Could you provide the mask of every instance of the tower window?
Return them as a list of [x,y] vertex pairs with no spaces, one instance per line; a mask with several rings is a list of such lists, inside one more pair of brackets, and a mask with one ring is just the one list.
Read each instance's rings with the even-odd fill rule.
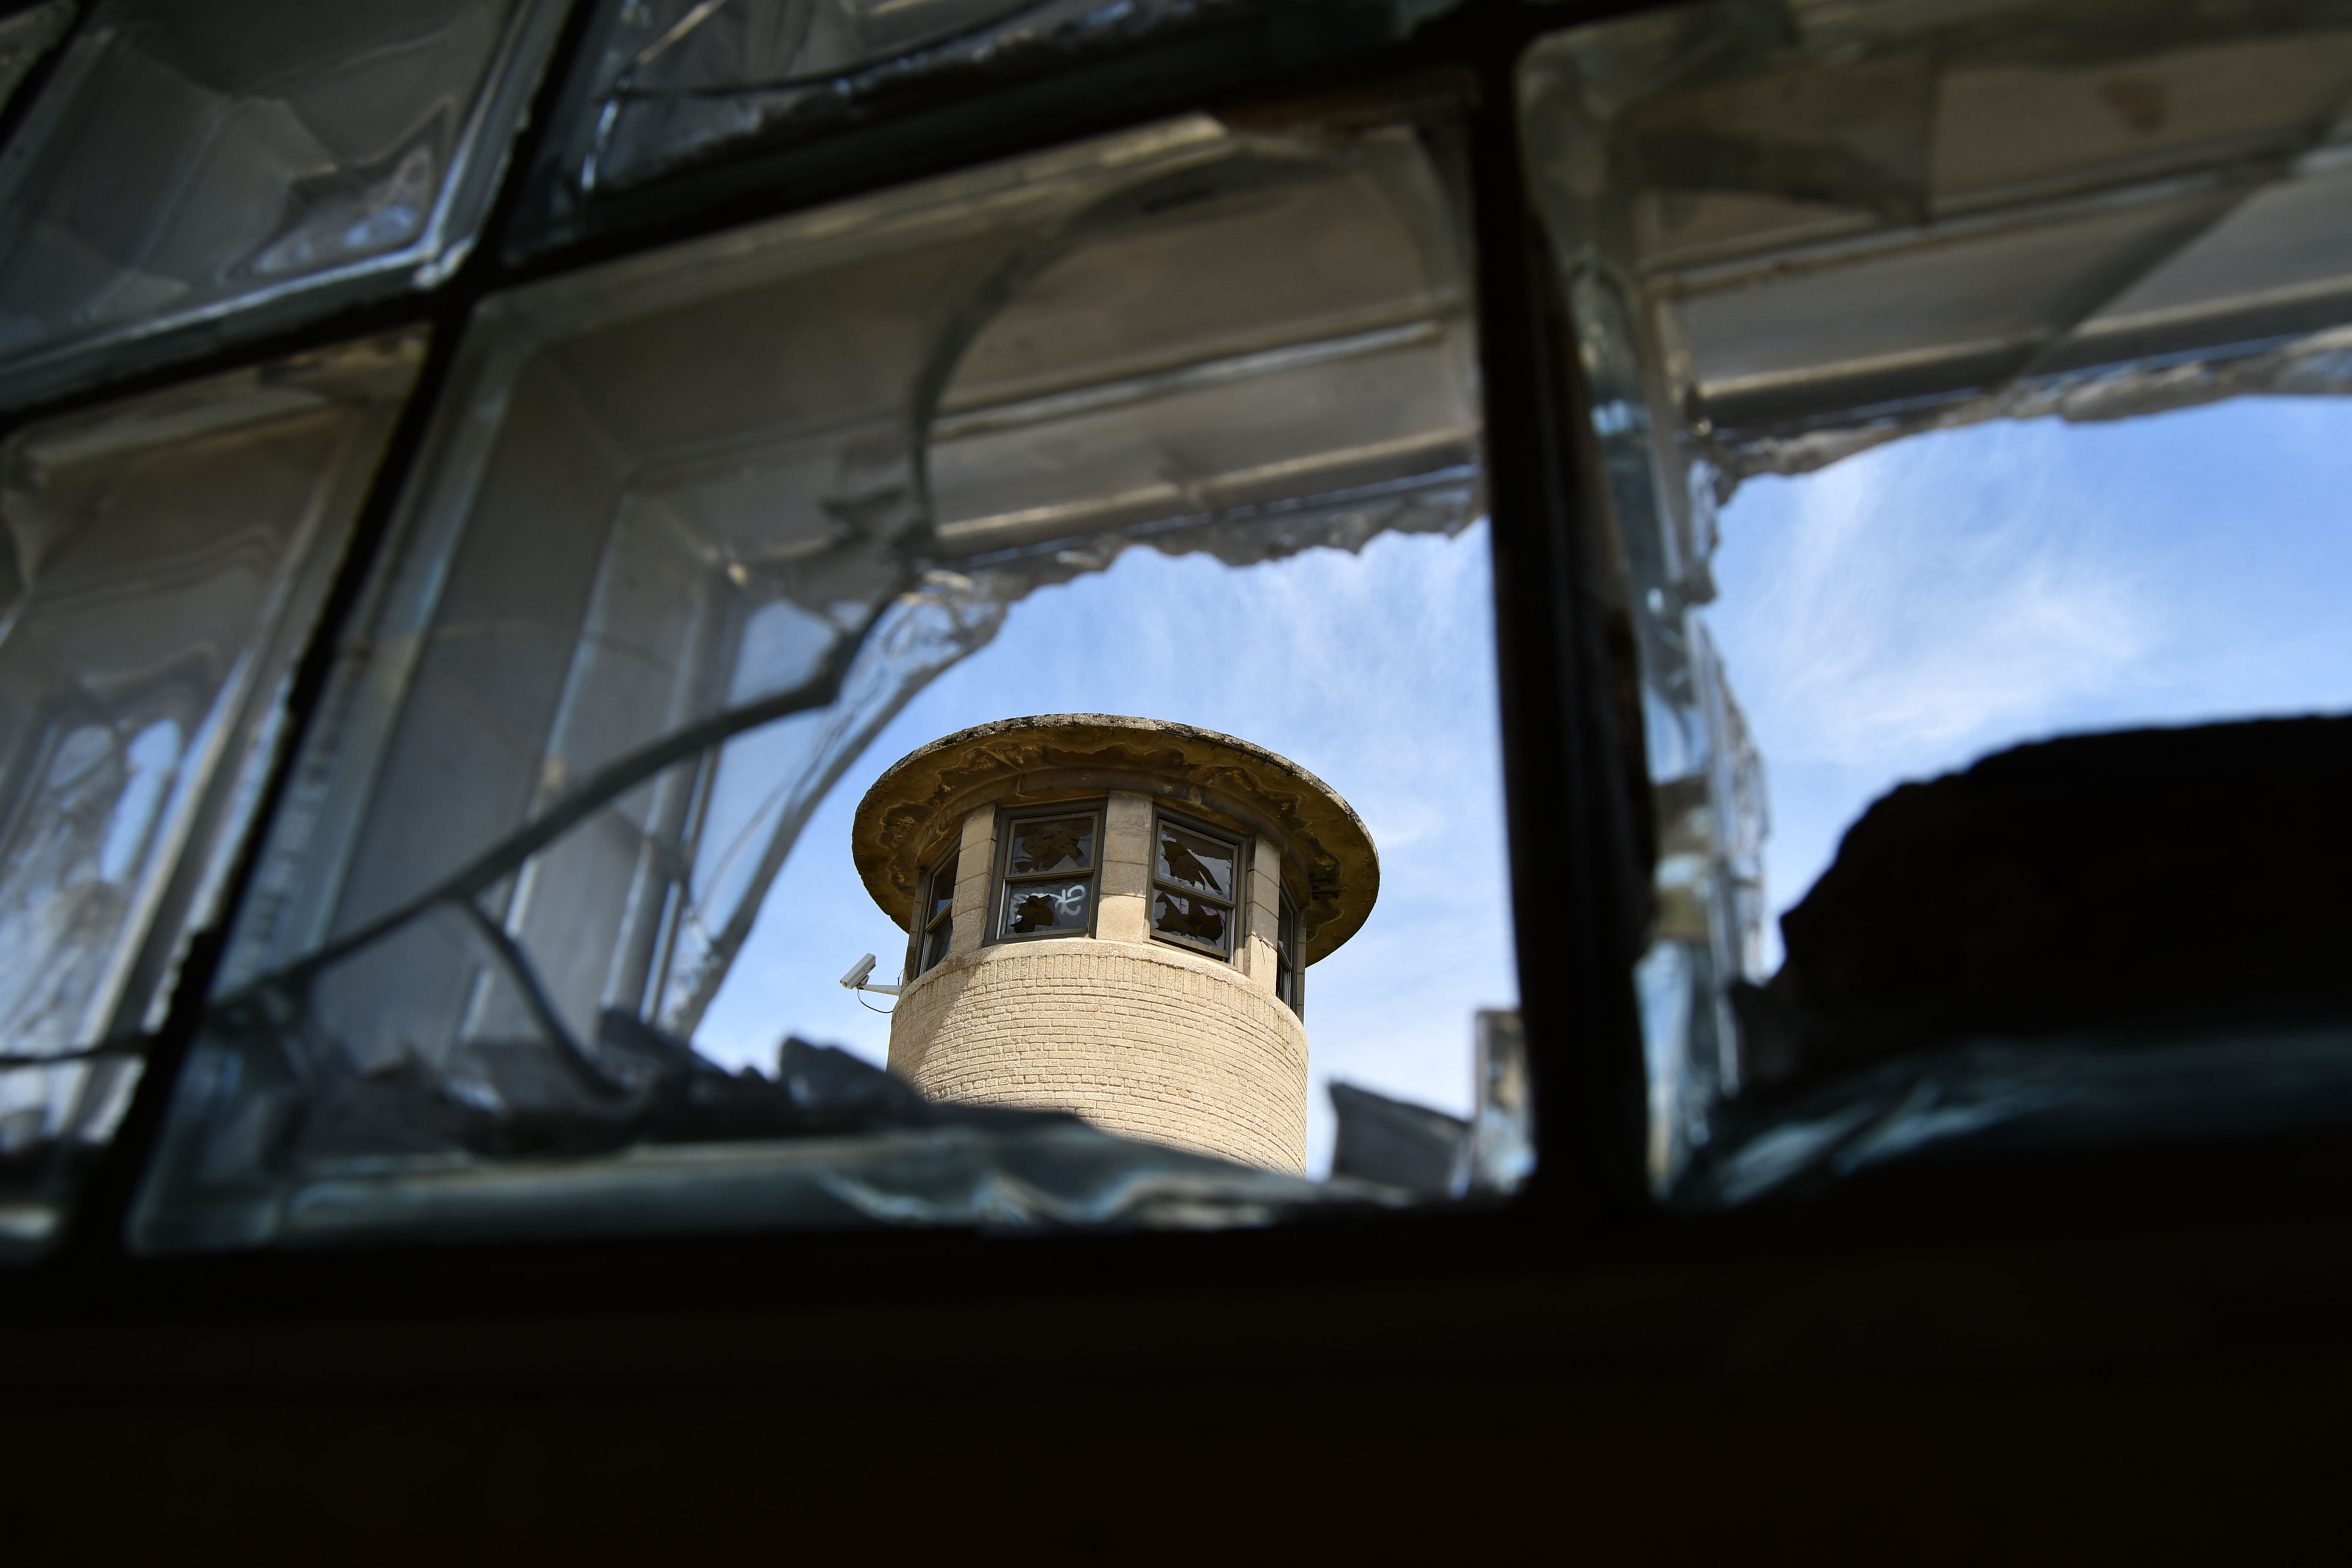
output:
[[1223,835],[1164,814],[1156,819],[1151,862],[1150,930],[1154,938],[1231,959],[1234,944],[1236,870],[1242,864],[1238,842]]
[[1011,817],[1004,821],[994,938],[998,941],[1059,936],[1088,936],[1092,933],[1101,819],[1098,807],[1074,811],[1064,806],[1049,812]]
[[927,875],[925,899],[918,905],[919,925],[914,936],[915,960],[910,976],[926,972],[947,956],[952,940],[952,915],[960,854],[952,852]]
[[1274,944],[1276,958],[1275,987],[1278,998],[1303,1019],[1303,971],[1297,908],[1286,888],[1278,893],[1277,916]]

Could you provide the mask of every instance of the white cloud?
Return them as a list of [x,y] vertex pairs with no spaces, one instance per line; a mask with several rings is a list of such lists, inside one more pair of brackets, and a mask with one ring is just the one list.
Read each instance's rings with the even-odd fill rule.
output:
[[2063,492],[2042,465],[2011,462],[2020,432],[1995,425],[1965,447],[1920,441],[1876,450],[1793,484],[1780,507],[1733,507],[1724,528],[1752,533],[1737,555],[1726,549],[1724,601],[1712,614],[1739,695],[1773,757],[1884,770],[1934,764],[1979,744],[2038,729],[2115,686],[2160,640],[2159,616],[2138,563],[2111,549],[2099,496]]

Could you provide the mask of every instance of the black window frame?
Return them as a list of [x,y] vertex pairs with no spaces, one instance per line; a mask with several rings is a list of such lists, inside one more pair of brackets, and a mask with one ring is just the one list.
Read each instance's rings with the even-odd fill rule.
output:
[[944,856],[921,873],[922,895],[913,907],[905,977],[910,983],[947,958],[953,941],[955,886],[959,872],[961,849],[960,841],[950,845]]
[[[606,1308],[827,1299],[839,1263],[869,1292],[933,1293],[942,1256],[963,1260],[962,1289],[1093,1289],[1109,1273],[1150,1288],[1192,1287],[1206,1279],[1321,1278],[1527,1259],[1721,1253],[1838,1241],[1864,1246],[2169,1219],[2189,1204],[2205,1221],[2269,1218],[2352,1200],[2352,1136],[2237,1139],[2201,1149],[2096,1151],[1891,1170],[1812,1203],[1690,1218],[1660,1211],[1643,1180],[1645,1082],[1630,968],[1649,920],[1650,833],[1627,631],[1607,613],[1614,543],[1558,266],[1530,205],[1517,115],[1517,66],[1528,46],[1595,14],[1519,0],[1469,0],[1402,37],[1345,27],[1325,34],[1285,10],[1038,78],[913,92],[888,115],[804,145],[725,150],[606,211],[577,239],[520,256],[507,246],[521,192],[603,13],[586,0],[565,21],[475,245],[430,287],[250,337],[215,323],[162,348],[151,364],[0,411],[0,432],[405,325],[430,329],[429,356],[378,469],[313,637],[289,685],[283,737],[241,844],[224,851],[218,921],[192,943],[164,1020],[132,1042],[146,1065],[112,1142],[95,1152],[58,1244],[37,1263],[0,1272],[0,1320],[79,1322],[92,1318],[434,1313],[598,1301]],[[270,821],[289,802],[297,758],[375,567],[473,312],[488,297],[522,284],[858,194],[1193,111],[1263,116],[1308,103],[1443,119],[1456,132],[1471,250],[1513,918],[1539,1161],[1533,1180],[1507,1205],[1441,1218],[1393,1213],[1291,1229],[1272,1248],[1250,1235],[1107,1237],[1078,1230],[1011,1248],[909,1231],[672,1236],[580,1243],[516,1239],[494,1247],[358,1247],[330,1254],[236,1253],[164,1260],[130,1252],[124,1222],[157,1148],[237,910],[255,884]],[[0,140],[19,124],[95,8],[88,5],[0,110]]]
[[1270,944],[1276,956],[1275,988],[1277,998],[1305,1020],[1304,975],[1297,906],[1277,870],[1276,928]]
[[[1162,809],[1154,803],[1147,852],[1147,931],[1151,940],[1236,967],[1248,935],[1247,892],[1255,841]],[[1235,885],[1230,897],[1222,897],[1182,881],[1163,866],[1162,834],[1165,826],[1226,846],[1231,851]],[[1203,903],[1221,911],[1225,916],[1223,948],[1185,934],[1163,929],[1159,910],[1161,902],[1181,896],[1192,900],[1194,914]]]
[[[1097,798],[1031,807],[1000,808],[995,821],[996,837],[984,944],[995,946],[1057,938],[1091,938],[1097,931],[1108,809],[1108,798]],[[1087,815],[1093,822],[1091,862],[1082,873],[1087,886],[1087,909],[1084,930],[1055,927],[1021,933],[1008,929],[1008,904],[1014,887],[1045,886],[1081,880],[1079,874],[1052,868],[1021,873],[1011,869],[1014,831],[1020,823]]]

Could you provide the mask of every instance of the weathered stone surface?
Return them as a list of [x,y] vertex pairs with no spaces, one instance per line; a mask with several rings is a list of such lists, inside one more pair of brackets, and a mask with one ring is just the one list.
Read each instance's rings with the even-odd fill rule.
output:
[[982,804],[1014,806],[1129,791],[1167,801],[1184,812],[1244,834],[1265,837],[1279,847],[1297,892],[1306,962],[1328,956],[1362,926],[1378,896],[1379,860],[1366,826],[1339,794],[1296,763],[1248,742],[1191,726],[1125,716],[1070,714],[1000,720],[958,732],[915,751],[883,774],[859,805],[853,828],[852,857],[876,902],[903,926],[910,919],[919,872],[961,828],[966,813]]

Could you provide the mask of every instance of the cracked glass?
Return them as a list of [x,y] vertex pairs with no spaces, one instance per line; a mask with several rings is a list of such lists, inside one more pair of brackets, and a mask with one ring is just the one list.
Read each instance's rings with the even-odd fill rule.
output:
[[2332,607],[2352,580],[2344,453],[2352,447],[2352,28],[2331,5],[2257,3],[2214,12],[2088,0],[2032,7],[1793,0],[1679,7],[1550,37],[1525,60],[1521,100],[1531,177],[1572,321],[1606,529],[1585,569],[1610,601],[1620,738],[1644,786],[1626,805],[1649,873],[1647,944],[1633,968],[1648,1061],[1650,1179],[1666,1201],[1705,1207],[1801,1192],[1910,1155],[2260,1134],[2352,1122],[2352,1039],[2326,976],[2352,931],[2332,888],[2352,858],[2329,798],[2351,778],[2352,652]]
[[1000,926],[1001,935],[1011,936],[1084,934],[1091,927],[1091,881],[1052,879],[1040,882],[1007,882]]
[[953,907],[960,855],[952,854],[928,873],[928,895],[921,908],[920,932],[916,940],[918,954],[913,974],[921,974],[946,957],[953,940]]
[[422,334],[399,334],[277,361],[24,427],[0,449],[0,1259],[41,1250],[56,1237],[81,1176],[115,1133],[195,933],[220,919],[220,894],[279,746],[286,689],[423,352]]
[[554,0],[94,0],[0,161],[0,399],[18,403],[117,369],[249,336],[366,295],[431,285],[470,251],[514,130],[565,9]]
[[1009,873],[1022,874],[1066,870],[1083,871],[1091,869],[1097,819],[1092,815],[1019,820],[1010,825],[1011,841],[1007,867]]
[[[576,272],[488,298],[475,313],[243,904],[132,1225],[143,1250],[845,1224],[1255,1224],[1310,1207],[1411,1201],[1379,1184],[1309,1181],[1118,1138],[1060,1113],[929,1102],[856,1052],[811,1041],[874,1025],[834,984],[850,933],[878,918],[846,870],[846,810],[891,756],[1041,692],[1041,672],[1106,681],[1192,668],[1186,649],[1237,583],[1264,585],[1248,612],[1336,670],[1391,649],[1467,738],[1447,753],[1492,878],[1477,907],[1504,907],[1483,500],[1454,131],[1434,117],[1165,121]],[[1440,1081],[1465,1078],[1475,1009],[1514,993],[1499,914],[1479,972],[1425,990],[1439,1023],[1423,1045]],[[1008,919],[1075,920],[1094,819],[1073,842],[1041,818],[1021,842],[1036,878]],[[1351,676],[1300,709],[1343,738],[1400,686]],[[1460,618],[1412,618],[1441,584]]]
[[554,131],[529,183],[515,245],[526,255],[592,231],[604,205],[730,160],[746,161],[959,96],[968,97],[1087,66],[1167,41],[1216,44],[1278,15],[1299,40],[1326,33],[1335,41],[1402,37],[1452,0],[1129,0],[1108,6],[1097,0],[601,0]]
[[1151,928],[1155,936],[1230,957],[1233,952],[1236,866],[1241,863],[1239,848],[1224,839],[1186,826],[1162,816],[1156,820],[1152,867]]
[[1096,892],[1095,860],[1102,820],[1098,810],[1073,815],[1016,816],[1004,820],[1005,844],[993,936],[998,941],[1059,936],[1087,936],[1093,931]]

